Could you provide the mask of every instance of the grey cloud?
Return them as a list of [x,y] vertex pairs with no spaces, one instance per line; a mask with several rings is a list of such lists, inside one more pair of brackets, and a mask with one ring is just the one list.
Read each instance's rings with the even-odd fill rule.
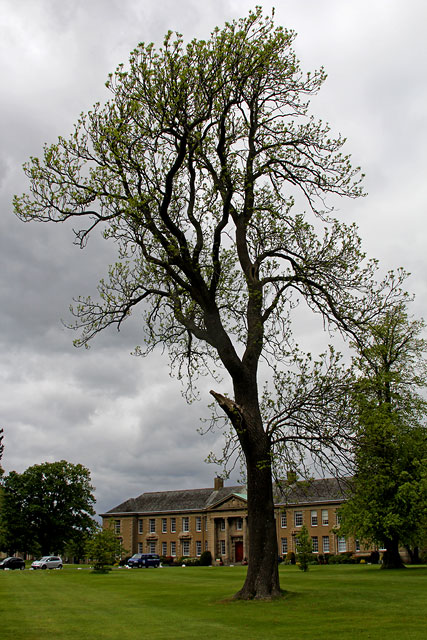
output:
[[[21,470],[34,463],[64,458],[90,467],[100,511],[147,490],[210,486],[217,469],[202,462],[211,448],[220,449],[221,433],[198,436],[199,417],[208,415],[210,381],[201,380],[201,402],[186,406],[179,382],[170,379],[167,358],[156,352],[147,359],[131,358],[130,351],[144,339],[139,311],[117,332],[113,330],[96,338],[89,352],[72,348],[73,333],[63,328],[60,319],[69,320],[68,307],[76,295],[96,295],[96,285],[115,257],[114,246],[95,235],[83,252],[72,245],[71,226],[23,224],[12,216],[12,194],[24,192],[28,187],[20,165],[31,155],[41,155],[44,142],[53,143],[59,135],[68,136],[80,112],[109,97],[104,85],[108,73],[127,60],[131,49],[140,41],[160,43],[168,28],[182,32],[185,38],[207,37],[215,26],[244,15],[255,6],[250,0],[226,0],[201,3],[192,0],[155,2],[151,0],[77,0],[71,4],[52,0],[4,0],[0,41],[4,90],[1,103],[0,220],[0,424],[5,430],[4,468]],[[312,104],[313,113],[330,122],[333,130],[349,137],[346,149],[366,173],[367,199],[337,203],[337,214],[347,221],[357,220],[367,253],[380,259],[384,269],[402,266],[414,272],[408,284],[418,295],[414,310],[425,314],[427,257],[425,252],[427,191],[425,186],[427,131],[425,115],[427,88],[425,27],[427,8],[422,0],[380,3],[306,0],[299,2],[262,2],[267,12],[276,3],[276,21],[299,32],[295,44],[303,69],[312,70],[324,64],[330,77]],[[301,309],[297,313],[300,343],[314,353],[323,350],[328,336],[322,332],[321,323]]]

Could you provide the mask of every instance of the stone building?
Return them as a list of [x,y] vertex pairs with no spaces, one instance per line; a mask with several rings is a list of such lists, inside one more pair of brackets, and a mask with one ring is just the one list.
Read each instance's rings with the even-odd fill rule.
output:
[[[154,553],[175,558],[200,556],[203,551],[209,550],[214,558],[225,564],[243,562],[248,555],[247,504],[246,487],[239,485],[225,487],[221,478],[215,478],[214,488],[154,492],[144,493],[123,503],[101,515],[104,527],[111,526],[122,541],[123,549],[130,554],[139,553]],[[313,543],[313,552],[335,554],[345,552],[364,553],[357,540],[347,540],[335,532],[338,525],[338,509],[346,498],[345,483],[332,479],[319,479],[306,482],[287,483],[281,491],[276,489],[275,507],[276,527],[279,555],[284,556],[290,551],[296,551],[297,536],[304,523],[307,527]]]

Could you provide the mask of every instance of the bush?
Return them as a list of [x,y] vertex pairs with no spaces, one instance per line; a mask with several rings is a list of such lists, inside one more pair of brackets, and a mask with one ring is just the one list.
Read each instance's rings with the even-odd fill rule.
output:
[[208,550],[206,551],[205,551],[201,554],[199,562],[200,566],[211,566],[212,564],[212,556],[211,552]]
[[174,557],[170,556],[161,556],[160,559],[162,565],[172,565],[174,562]]
[[285,563],[286,564],[294,565],[296,564],[296,560],[295,553],[291,551],[286,554]]
[[185,564],[187,566],[199,566],[200,564],[200,559],[198,558],[194,558],[183,556],[177,561],[179,565]]
[[352,557],[352,552],[347,552],[343,553],[334,555],[330,555],[328,560],[329,564],[355,564],[356,560]]

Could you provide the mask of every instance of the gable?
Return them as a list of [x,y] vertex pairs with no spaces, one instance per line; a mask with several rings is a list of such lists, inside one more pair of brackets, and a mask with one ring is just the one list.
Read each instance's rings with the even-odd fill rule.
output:
[[209,509],[211,511],[243,510],[247,510],[247,501],[245,496],[236,494],[234,494],[210,506]]

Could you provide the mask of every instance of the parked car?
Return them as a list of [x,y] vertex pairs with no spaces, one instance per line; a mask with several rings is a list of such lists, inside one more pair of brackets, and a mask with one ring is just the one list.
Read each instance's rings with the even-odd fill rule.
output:
[[128,561],[128,566],[132,568],[139,568],[146,567],[144,568],[155,567],[160,567],[160,559],[159,555],[155,554],[145,554],[137,553],[132,556]]
[[34,561],[31,566],[32,569],[62,569],[63,565],[61,557],[56,556],[45,556],[38,560]]
[[8,569],[15,570],[13,569],[18,569],[22,570],[25,569],[25,562],[22,558],[16,557],[7,557],[7,558],[0,560],[0,568],[1,570]]

